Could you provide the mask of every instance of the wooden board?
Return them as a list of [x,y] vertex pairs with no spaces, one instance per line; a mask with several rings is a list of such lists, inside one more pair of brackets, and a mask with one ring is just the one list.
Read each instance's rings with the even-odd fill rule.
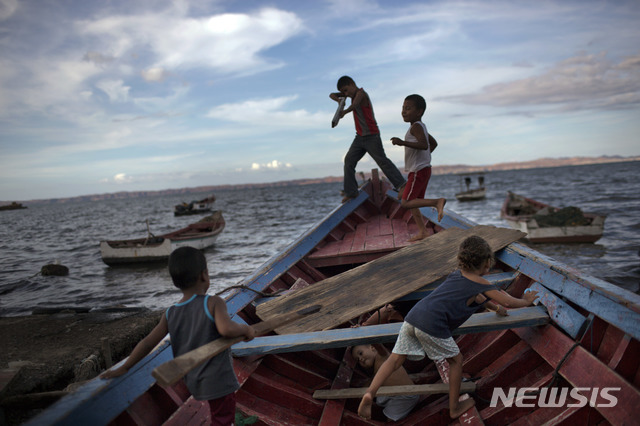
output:
[[342,110],[343,112],[346,100],[346,97],[341,97],[339,102],[335,113],[331,123],[332,127],[332,128],[336,127],[338,123],[341,118]]
[[277,328],[277,334],[287,334],[330,329],[416,290],[452,272],[457,266],[457,253],[460,243],[466,238],[472,235],[478,235],[485,239],[495,252],[525,235],[520,231],[490,226],[479,225],[466,230],[451,228],[383,257],[290,294],[259,305],[256,309],[258,316],[264,320],[293,310],[295,311],[314,304],[323,304],[322,309],[317,313],[309,315],[293,324]]
[[[449,392],[449,387],[448,383],[438,383],[434,384],[413,385],[391,386],[381,386],[375,396],[391,396],[414,395],[424,395],[445,394]],[[317,399],[345,399],[362,398],[369,388],[361,388],[332,389],[326,390],[316,390],[312,396]],[[462,382],[460,390],[461,393],[475,392],[477,386],[472,382]]]
[[[248,342],[239,342],[232,347],[233,356],[243,357],[290,352],[311,351],[332,348],[348,347],[361,344],[388,343],[395,342],[402,323],[390,323],[363,327],[345,328],[295,334],[258,337]],[[458,328],[451,333],[455,336],[465,334],[543,325],[549,323],[549,316],[543,306],[533,306],[529,307],[509,310],[509,315],[504,317],[496,315],[493,311],[474,314]]]

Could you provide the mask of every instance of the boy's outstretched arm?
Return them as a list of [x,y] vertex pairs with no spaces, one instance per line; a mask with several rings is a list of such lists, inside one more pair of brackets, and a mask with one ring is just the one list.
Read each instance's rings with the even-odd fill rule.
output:
[[133,351],[121,366],[117,368],[108,370],[104,372],[100,375],[100,378],[105,379],[117,377],[126,373],[132,367],[152,351],[162,340],[168,334],[168,327],[166,317],[163,313],[160,321],[152,331],[134,347]]
[[245,336],[245,341],[251,341],[255,336],[255,330],[250,326],[233,322],[228,314],[226,304],[223,299],[218,296],[211,296],[208,300],[208,306],[210,311],[214,317],[216,326],[220,334],[224,337],[231,338],[236,337]]

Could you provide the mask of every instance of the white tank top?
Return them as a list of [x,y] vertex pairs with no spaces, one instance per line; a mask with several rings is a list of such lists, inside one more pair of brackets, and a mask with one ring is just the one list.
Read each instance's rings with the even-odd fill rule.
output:
[[[426,150],[412,148],[405,146],[405,171],[410,172],[416,172],[426,167],[431,167],[431,156],[430,143],[426,125],[420,121],[415,123],[421,125],[427,138],[428,146]],[[410,142],[419,142],[411,133],[411,125],[405,136],[405,141]]]

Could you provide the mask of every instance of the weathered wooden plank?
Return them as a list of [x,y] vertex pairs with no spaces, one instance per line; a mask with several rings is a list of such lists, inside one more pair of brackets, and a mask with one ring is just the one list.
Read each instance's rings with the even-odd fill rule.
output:
[[365,223],[363,224],[359,224],[356,229],[352,245],[351,250],[356,252],[364,250],[366,240],[367,224]]
[[409,239],[409,233],[408,228],[406,222],[401,219],[392,219],[392,223],[394,240],[394,244],[396,248],[406,247],[408,244],[407,240]]
[[557,297],[545,287],[539,283],[535,283],[530,286],[531,290],[539,292],[536,300],[543,304],[548,310],[550,319],[557,324],[575,340],[583,328],[586,318],[566,303]]
[[581,307],[621,329],[635,338],[640,340],[640,295],[617,288],[611,284],[595,278],[586,276],[539,253],[533,251],[519,244],[513,244],[497,255],[498,259],[516,268],[522,273],[541,283],[560,296],[566,298]]
[[[353,374],[353,369],[355,365],[355,359],[350,355],[350,351],[347,349],[331,387],[331,390],[338,391],[348,388]],[[346,401],[342,400],[332,400],[326,402],[319,422],[318,426],[329,426],[341,424],[341,420],[343,415]]]
[[[353,328],[346,328],[293,334],[258,337],[248,342],[241,342],[232,346],[232,353],[236,356],[246,356],[325,349],[351,346],[361,344],[385,343],[394,342],[402,324],[398,323],[385,324]],[[541,325],[548,323],[548,316],[544,307],[538,306],[510,310],[508,316],[501,317],[492,312],[481,313],[472,315],[468,320],[457,329],[453,331],[454,336],[463,334]]]
[[[329,329],[405,295],[450,273],[456,268],[458,246],[469,235],[481,235],[491,246],[493,250],[498,250],[521,237],[524,233],[510,229],[479,225],[469,230],[454,228],[437,233],[433,236],[366,264],[320,282],[289,295],[259,305],[256,310],[259,317],[268,318],[315,303],[320,303],[324,305],[320,312],[288,326],[275,330],[280,334]],[[354,304],[355,299],[360,303]]]
[[[375,396],[390,396],[413,395],[429,395],[449,393],[449,385],[446,383],[437,383],[435,384],[412,385],[392,386],[381,386]],[[312,396],[317,399],[351,399],[363,397],[367,390],[366,386],[361,388],[330,389],[328,390],[316,390]],[[476,384],[472,382],[465,382],[461,384],[461,393],[475,392],[476,388]]]
[[393,234],[393,230],[391,222],[391,219],[390,219],[386,217],[381,217],[380,222],[380,235],[391,235]]
[[366,235],[368,240],[371,237],[376,237],[380,235],[380,221],[381,215],[378,215],[374,217],[367,223]]
[[365,251],[371,251],[384,250],[390,248],[394,246],[393,239],[392,235],[385,235],[383,236],[380,235],[376,236],[368,237],[365,243]]
[[[339,246],[338,253],[349,253],[351,252],[355,234],[354,232],[350,232],[345,235]],[[322,256],[327,256],[331,254],[322,250],[320,250],[313,254],[317,257]]]

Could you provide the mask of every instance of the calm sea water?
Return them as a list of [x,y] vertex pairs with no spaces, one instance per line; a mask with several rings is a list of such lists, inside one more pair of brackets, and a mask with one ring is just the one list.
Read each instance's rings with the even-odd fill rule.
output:
[[[147,233],[145,220],[149,220],[150,229],[156,235],[177,229],[197,220],[197,217],[173,217],[173,204],[210,195],[206,193],[184,196],[158,196],[146,198],[31,206],[25,210],[0,212],[0,316],[29,314],[34,307],[63,307],[68,306],[103,307],[118,305],[162,309],[176,300],[178,293],[172,286],[166,267],[159,265],[148,266],[109,267],[102,262],[99,250],[99,240],[143,237]],[[500,207],[508,190],[561,207],[572,205],[587,211],[607,214],[604,237],[595,244],[560,245],[556,244],[534,245],[537,250],[559,261],[634,292],[639,292],[640,276],[640,161],[613,164],[495,172],[486,175],[487,198],[481,201],[458,203],[453,196],[460,188],[457,175],[433,176],[426,196],[444,196],[449,200],[446,207],[480,224],[507,226],[499,217]],[[214,247],[206,250],[213,293],[238,283],[332,210],[340,201],[340,183],[276,188],[217,191],[215,207],[223,212],[227,225]],[[69,267],[71,273],[65,277],[45,277],[38,274],[42,266],[56,261]]]

